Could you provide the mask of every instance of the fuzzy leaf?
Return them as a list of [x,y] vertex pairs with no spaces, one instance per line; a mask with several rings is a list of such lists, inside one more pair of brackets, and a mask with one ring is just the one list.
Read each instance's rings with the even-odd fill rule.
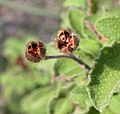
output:
[[48,87],[44,88],[46,87],[43,88],[34,90],[31,94],[25,97],[24,98],[22,101],[21,105],[23,113],[24,112],[30,114],[47,114],[48,112],[48,105],[51,99],[56,93],[55,88]]
[[119,109],[120,104],[119,100],[120,102],[120,94],[117,95],[114,95],[112,98],[111,105],[110,103],[109,109],[116,114],[120,113],[120,107]]
[[110,104],[109,107],[108,106],[106,110],[105,108],[105,112],[104,110],[102,114],[119,114],[120,110],[119,105],[120,107],[120,101],[119,103],[120,99],[120,94],[117,94],[113,96]]
[[98,32],[105,37],[112,40],[120,40],[120,16],[108,16],[110,17],[105,17],[98,20],[95,25],[97,29]]
[[74,107],[72,104],[71,99],[69,96],[69,92],[73,89],[75,85],[73,83],[69,83],[69,84],[63,86],[59,88],[58,92],[57,92],[56,96],[54,96],[51,100],[49,104],[48,113],[51,114],[67,114],[71,112],[72,112],[72,111]]
[[80,47],[80,49],[87,53],[88,54],[92,55],[94,57],[98,56],[98,53],[100,48],[100,44],[96,41],[92,39],[83,39],[85,40],[81,40]]
[[71,96],[74,101],[75,99],[75,101],[79,106],[87,109],[91,104],[89,99],[88,94],[85,87],[84,86],[82,87],[77,87],[73,90],[71,92]]
[[96,62],[94,67],[91,73],[90,74],[90,81],[88,85],[88,91],[95,107],[100,111],[102,111],[108,104],[109,106],[110,101],[115,89],[116,85],[120,79],[120,44],[118,43],[114,43],[112,46],[106,47],[102,49],[101,54],[97,61]]
[[74,53],[74,55],[75,55],[79,57],[80,57],[80,59],[88,65],[91,66],[93,66],[94,61],[93,57],[89,54],[88,54],[84,51],[80,49],[80,45],[78,48]]
[[120,93],[120,81],[119,81],[116,86],[114,90],[114,93]]
[[69,11],[69,19],[72,27],[75,31],[77,33],[82,37],[84,37],[83,27],[84,28],[83,22],[84,16],[82,12],[79,11],[81,10],[73,9]]
[[80,67],[80,65],[76,62],[70,59],[66,59],[68,58],[64,59],[60,59],[55,63],[54,70],[55,68],[56,75],[64,76],[68,76],[72,77],[80,75],[78,76],[83,75],[84,75],[85,71],[84,69]]
[[[54,107],[54,114],[67,114],[71,112],[72,112],[73,108],[73,106],[69,98],[61,98],[57,100]],[[53,114],[53,113],[52,112],[52,114]]]

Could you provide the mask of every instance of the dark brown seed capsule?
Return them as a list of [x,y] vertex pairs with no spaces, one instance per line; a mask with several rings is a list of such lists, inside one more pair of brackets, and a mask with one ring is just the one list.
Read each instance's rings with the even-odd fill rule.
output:
[[32,41],[28,42],[28,44],[26,46],[26,50],[25,54],[27,59],[33,62],[40,62],[38,61],[43,60],[46,54],[46,50],[45,46],[42,42],[38,41]]
[[79,38],[73,33],[68,29],[62,29],[58,31],[58,36],[57,34],[58,38],[56,40],[56,46],[62,53],[66,54],[70,54],[78,47],[79,43]]

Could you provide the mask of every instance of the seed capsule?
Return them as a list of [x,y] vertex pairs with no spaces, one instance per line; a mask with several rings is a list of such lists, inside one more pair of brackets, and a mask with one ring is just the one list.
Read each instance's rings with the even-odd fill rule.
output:
[[62,29],[58,31],[58,36],[57,34],[58,38],[56,40],[56,46],[60,51],[61,52],[65,54],[70,54],[78,47],[79,43],[79,38],[72,32],[68,29]]
[[33,62],[40,62],[38,61],[43,60],[46,54],[46,50],[45,46],[42,42],[38,41],[32,41],[28,42],[28,44],[26,46],[26,50],[25,54],[27,59]]

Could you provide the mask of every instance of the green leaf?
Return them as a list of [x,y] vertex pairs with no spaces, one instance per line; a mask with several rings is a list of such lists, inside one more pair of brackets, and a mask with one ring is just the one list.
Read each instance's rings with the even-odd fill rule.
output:
[[25,54],[26,44],[30,41],[35,40],[36,37],[34,36],[27,36],[22,39],[20,39],[12,37],[6,40],[4,44],[3,55],[6,56],[6,59],[7,57],[10,62],[15,62],[15,58],[16,59],[20,56],[22,56],[22,58]]
[[119,103],[120,99],[120,94],[115,94],[112,98],[111,102],[109,106],[109,107],[106,108],[104,112],[103,110],[103,114],[119,114],[120,110],[119,105],[120,107],[120,101]]
[[82,12],[79,11],[81,10],[73,9],[69,11],[69,20],[73,29],[74,29],[76,33],[80,35],[82,37],[84,37],[84,31],[83,33],[84,28],[83,21],[84,20],[84,16]]
[[80,45],[77,50],[74,51],[74,55],[79,56],[77,57],[81,57],[79,58],[89,66],[93,66],[94,62],[94,61],[93,57],[89,54],[85,53],[84,51],[80,49]]
[[97,12],[98,8],[99,0],[91,0],[91,13],[95,14]]
[[109,109],[116,114],[118,114],[120,111],[120,107],[119,109],[120,104],[119,100],[120,102],[120,94],[116,94],[118,95],[114,95],[112,98],[111,105],[110,103]]
[[51,80],[51,73],[49,71],[43,70],[42,71],[36,70],[28,72],[23,72],[23,70],[22,70],[18,67],[14,67],[16,68],[12,68],[8,70],[4,73],[1,74],[1,82],[2,86],[4,86],[5,87],[3,93],[4,97],[7,101],[11,100],[11,98],[13,94],[17,94],[18,96],[22,96],[26,91],[30,91],[32,90],[37,86],[44,86],[49,84]]
[[120,93],[120,80],[116,85],[115,90],[114,88],[114,93]]
[[54,107],[54,113],[50,113],[53,114],[67,114],[71,113],[74,108],[70,99],[68,98],[61,98],[57,100]]
[[100,113],[103,114],[116,114],[109,109],[106,110],[102,112],[104,113]]
[[98,32],[105,37],[112,40],[120,40],[120,16],[107,16],[109,17],[105,17],[98,20],[95,24],[96,27]]
[[21,105],[22,109],[22,111],[28,114],[47,114],[48,106],[49,103],[51,99],[56,93],[55,88],[49,87],[45,87],[43,88],[34,90],[31,94],[25,97],[24,98],[22,101]]
[[86,5],[86,1],[84,0],[65,0],[64,4],[63,5],[63,6],[68,7],[73,6],[80,7],[84,9],[85,9]]
[[[90,107],[89,111],[85,114],[99,114],[101,113],[97,111],[94,107]],[[105,112],[105,114],[106,114],[106,113]]]
[[87,74],[83,76],[79,76],[74,78],[74,82],[77,86],[81,86],[86,85],[86,84],[88,81]]
[[49,114],[67,114],[71,112],[73,112],[71,111],[75,108],[74,107],[72,103],[72,99],[69,97],[69,92],[73,89],[75,85],[73,83],[69,83],[65,85],[60,87],[56,95],[57,96],[54,96],[51,100],[49,104]]
[[120,44],[118,43],[114,43],[114,44],[108,47],[106,47],[101,50],[101,54],[99,58],[97,59],[94,67],[91,73],[90,74],[90,81],[88,85],[88,91],[92,100],[93,103],[97,110],[102,111],[108,104],[109,106],[110,101],[115,89],[116,85],[120,79]]
[[72,77],[80,75],[78,76],[80,76],[84,75],[85,71],[84,69],[80,67],[80,65],[76,62],[70,59],[66,58],[65,59],[61,58],[60,60],[59,58],[55,64],[54,68],[56,73],[56,75],[63,76],[68,76]]
[[87,91],[85,86],[81,86],[83,87],[77,87],[71,91],[71,97],[74,101],[75,99],[75,101],[80,107],[85,108],[88,110],[89,106],[91,106],[91,103],[89,99]]
[[71,29],[72,28],[69,20],[69,11],[65,11],[67,12],[63,12],[61,15],[62,20],[61,27],[62,28],[70,28]]
[[55,48],[55,43],[53,42],[48,43],[46,45],[46,49],[48,49],[47,52],[48,55],[57,54],[59,54],[59,52],[57,48]]
[[97,57],[98,55],[99,50],[100,48],[100,44],[96,41],[92,39],[83,39],[85,40],[81,40],[80,46],[79,46],[81,50],[82,50],[87,53],[93,56],[93,57]]

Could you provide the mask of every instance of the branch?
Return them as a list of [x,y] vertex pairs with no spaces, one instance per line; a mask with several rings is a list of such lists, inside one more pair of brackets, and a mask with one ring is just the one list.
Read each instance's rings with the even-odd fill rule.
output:
[[59,58],[69,58],[77,62],[81,65],[83,65],[86,69],[90,70],[91,68],[79,58],[71,54],[72,55],[59,55],[47,56],[46,55],[45,60]]

